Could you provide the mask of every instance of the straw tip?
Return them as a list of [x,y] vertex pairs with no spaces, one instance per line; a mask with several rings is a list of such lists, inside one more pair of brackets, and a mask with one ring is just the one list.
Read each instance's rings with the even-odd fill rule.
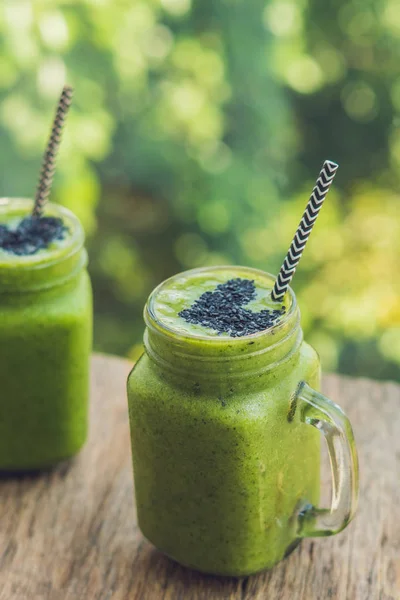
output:
[[335,172],[338,169],[339,165],[335,162],[331,160],[325,160],[324,162],[324,166],[328,167],[331,171],[331,172]]
[[70,98],[72,97],[74,90],[72,86],[70,85],[64,85],[62,91],[62,96],[66,96]]

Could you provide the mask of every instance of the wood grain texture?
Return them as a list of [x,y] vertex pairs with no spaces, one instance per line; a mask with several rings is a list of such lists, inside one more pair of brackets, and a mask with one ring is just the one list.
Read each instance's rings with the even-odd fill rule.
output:
[[400,596],[400,386],[332,376],[324,377],[324,392],[344,407],[353,423],[360,456],[361,494],[358,515],[346,531],[336,537],[307,540],[272,571],[240,580],[207,576],[182,568],[157,552],[142,537],[135,520],[125,383],[131,364],[121,359],[97,356],[93,360],[91,429],[89,441],[78,458],[51,471],[35,475],[0,477],[0,600],[305,600],[398,600]]

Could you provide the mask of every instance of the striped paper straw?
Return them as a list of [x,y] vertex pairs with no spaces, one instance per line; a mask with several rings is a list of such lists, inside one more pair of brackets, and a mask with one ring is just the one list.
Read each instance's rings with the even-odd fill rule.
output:
[[57,152],[60,144],[62,131],[66,116],[72,101],[73,89],[69,86],[64,86],[60,98],[57,108],[50,136],[43,159],[32,215],[39,218],[43,213],[43,209],[49,197],[53,181],[55,170],[55,164]]
[[279,302],[282,300],[292,279],[300,260],[310,234],[337,170],[339,165],[331,161],[326,160],[323,165],[303,215],[289,249],[278,275],[271,293],[272,300]]

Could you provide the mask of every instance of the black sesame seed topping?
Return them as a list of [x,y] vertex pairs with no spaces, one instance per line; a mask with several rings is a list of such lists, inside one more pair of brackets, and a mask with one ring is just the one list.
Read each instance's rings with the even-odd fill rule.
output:
[[30,217],[22,219],[17,228],[12,230],[5,225],[0,225],[0,248],[7,252],[20,256],[32,255],[42,249],[46,249],[53,241],[64,239],[68,230],[61,219],[56,217]]
[[285,307],[273,310],[265,309],[257,313],[243,307],[256,298],[256,291],[254,280],[237,278],[218,285],[213,292],[209,291],[205,292],[193,304],[190,308],[180,311],[179,315],[188,323],[200,325],[213,329],[219,334],[226,334],[232,337],[239,337],[256,333],[264,330],[274,325],[285,311]]

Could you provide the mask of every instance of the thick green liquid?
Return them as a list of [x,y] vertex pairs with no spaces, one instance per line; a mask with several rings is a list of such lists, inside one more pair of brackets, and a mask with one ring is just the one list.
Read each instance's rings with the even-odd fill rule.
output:
[[[34,255],[20,257],[4,251],[0,252],[0,470],[21,470],[45,468],[74,455],[81,448],[87,436],[89,359],[91,344],[92,303],[90,282],[85,267],[85,250],[73,246],[75,221],[70,221],[71,233],[63,240],[57,241],[48,248]],[[6,209],[0,206],[0,223],[9,223],[11,218],[17,220],[28,214],[31,206],[27,201],[11,201]],[[49,214],[58,213],[58,208],[49,206]]]
[[[17,257],[25,264],[37,264],[42,259],[46,260],[53,252],[67,248],[70,244],[70,232],[66,231],[63,237],[59,239],[55,239],[51,242],[49,244],[47,248],[37,250],[34,254],[20,255]],[[24,212],[22,215],[20,210],[16,209],[11,211],[7,214],[1,214],[0,219],[0,225],[5,225],[9,230],[14,231],[16,230],[23,219],[28,215]],[[6,250],[0,246],[0,261],[3,263],[15,264],[16,254],[10,251]]]
[[[318,503],[319,482],[320,438],[315,429],[300,422],[296,413],[293,420],[288,419],[291,398],[300,380],[305,380],[315,387],[319,386],[319,361],[314,350],[295,335],[293,322],[284,324],[273,331],[241,338],[215,337],[210,331],[203,336],[179,320],[178,313],[182,308],[182,290],[175,290],[186,280],[185,305],[209,287],[216,277],[222,281],[235,277],[258,278],[257,285],[262,294],[271,287],[270,277],[251,270],[222,268],[217,271],[192,271],[158,288],[149,303],[147,351],[134,368],[128,380],[128,393],[136,499],[139,524],[144,535],[159,549],[182,564],[206,572],[227,575],[246,575],[274,566],[297,542],[298,514],[308,503]],[[160,322],[153,328],[151,315]],[[172,297],[177,298],[175,313]],[[290,297],[284,300],[289,309]]]
[[[218,285],[238,277],[237,270],[228,267],[222,271],[211,271],[206,274],[190,275],[183,273],[160,287],[154,301],[154,314],[164,325],[181,334],[216,336],[221,337],[230,337],[207,327],[187,322],[179,313],[184,309],[190,308],[197,299],[205,292],[213,292]],[[288,300],[287,296],[282,303],[276,303],[271,300],[271,282],[258,273],[253,273],[245,278],[254,280],[256,291],[256,298],[244,306],[255,313],[266,309],[273,310],[279,309],[283,306],[287,308]]]

